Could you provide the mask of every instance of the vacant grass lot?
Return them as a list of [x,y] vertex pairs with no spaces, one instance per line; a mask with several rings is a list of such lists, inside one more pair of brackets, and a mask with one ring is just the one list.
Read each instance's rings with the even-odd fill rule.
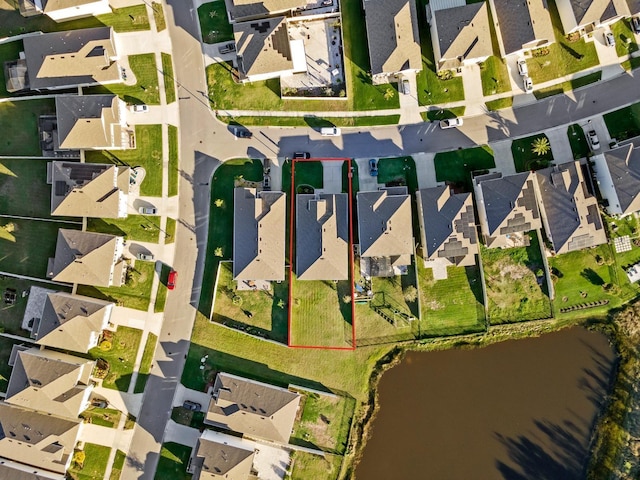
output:
[[616,43],[615,48],[618,56],[626,56],[638,50],[638,45],[635,40],[635,36],[631,28],[629,19],[622,19],[611,25],[611,30],[614,35]]
[[123,8],[113,9],[113,13],[94,17],[90,17],[66,22],[58,23],[44,15],[30,18],[22,17],[18,9],[18,0],[0,0],[0,38],[30,32],[40,31],[44,32],[63,31],[85,28],[112,26],[116,32],[148,30],[150,27],[145,5],[141,4]]
[[535,90],[533,93],[538,100],[559,94],[565,93],[582,87],[596,82],[601,80],[602,71],[598,71],[564,82],[548,87]]
[[5,218],[0,218],[0,260],[0,271],[40,278],[46,278],[48,259],[55,256],[58,228],[79,229],[80,225],[74,224],[42,221]]
[[506,64],[503,59],[495,56],[491,56],[484,62],[480,64],[483,95],[488,96],[501,93],[506,92],[511,90],[511,85]]
[[38,119],[42,114],[55,114],[55,99],[38,99],[32,100],[0,103],[0,130],[2,134],[0,141],[0,156],[41,156],[38,132]]
[[154,262],[137,261],[134,268],[129,270],[126,283],[120,287],[101,287],[82,285],[78,285],[77,292],[79,294],[114,302],[119,305],[140,310],[146,311],[149,305],[154,271]]
[[[46,176],[47,160],[1,159],[0,164],[0,214],[47,218],[51,218],[51,186],[46,184]],[[29,201],[24,201],[25,192],[29,192]]]
[[[489,249],[481,246],[481,253],[484,266],[488,302],[489,322],[495,324],[551,317],[551,310],[546,283],[544,279],[544,268],[541,255],[540,245],[534,232],[529,234],[531,242],[529,247],[502,249],[497,248]],[[537,279],[541,279],[540,285]]]
[[162,195],[162,125],[137,125],[135,128],[136,148],[128,150],[111,150],[89,151],[85,152],[85,160],[90,163],[101,163],[134,166],[142,166],[146,172],[145,178],[140,186],[140,193],[144,196],[154,196],[158,197]]
[[202,4],[198,9],[198,14],[203,42],[211,44],[221,42],[234,40],[233,29],[229,22],[226,8],[224,0],[218,0]]
[[160,231],[158,227],[160,220],[160,216],[138,215],[129,215],[123,219],[91,218],[87,219],[87,231],[109,234],[124,237],[126,241],[130,240],[155,243],[159,243],[159,235]]
[[160,98],[158,80],[158,71],[154,53],[146,54],[130,55],[128,58],[129,65],[136,79],[136,85],[127,85],[120,83],[88,87],[85,93],[90,94],[107,94],[111,93],[117,95],[122,99],[129,104],[137,104],[160,105]]
[[[6,61],[17,60],[19,57],[19,52],[24,50],[23,44],[22,40],[15,40],[0,44],[0,65],[3,66]],[[0,81],[0,97],[6,97],[12,95],[7,92],[6,87],[6,80],[3,75],[2,81]],[[0,17],[2,16],[2,12],[0,9]],[[4,27],[0,26],[0,29]],[[0,3],[1,6],[1,0]]]
[[69,477],[74,480],[102,480],[107,466],[109,456],[111,449],[108,447],[90,443],[85,443],[83,450],[84,450],[86,456],[82,468],[73,462],[68,472]]
[[146,340],[145,345],[138,372],[134,393],[141,393],[143,392],[150,373],[154,354],[158,338],[155,334],[149,333]]
[[89,355],[95,359],[103,359],[107,361],[109,365],[109,369],[102,383],[103,387],[126,392],[129,386],[137,353],[140,346],[142,331],[134,328],[120,326],[115,333],[106,336],[100,345],[90,350]]
[[590,149],[585,137],[584,132],[581,126],[577,124],[571,124],[567,130],[567,134],[573,155],[573,158],[577,160],[578,159],[587,157],[590,153]]
[[219,262],[220,269],[212,321],[242,329],[246,329],[249,333],[255,334],[287,344],[287,325],[288,279],[280,283],[271,282],[271,291],[258,290],[256,291],[236,290],[237,283],[233,281],[232,262]]
[[434,158],[434,162],[436,174],[436,180],[439,182],[446,182],[451,185],[457,190],[463,190],[467,192],[473,191],[472,174],[477,171],[484,171],[490,169],[495,168],[495,163],[492,149],[487,146],[437,153]]
[[232,116],[224,116],[219,114],[217,118],[221,121],[227,123],[236,122],[245,126],[286,126],[320,128],[327,126],[350,127],[355,127],[385,125],[394,125],[398,124],[400,115],[353,117],[318,117],[314,116],[296,117],[276,117],[272,116],[266,117]]
[[192,449],[191,447],[171,442],[163,443],[154,480],[190,480],[193,476],[185,472],[188,465],[189,459]]
[[636,136],[640,135],[640,102],[603,115],[604,120],[611,137],[620,141]]
[[173,70],[172,55],[165,53],[161,53],[162,65],[162,70],[164,82],[166,103],[168,104],[172,103],[176,101],[176,93],[174,75]]
[[179,178],[179,155],[178,128],[172,125],[168,125],[168,140],[169,154],[168,177],[168,196],[175,196],[178,194]]
[[550,147],[545,154],[539,155],[533,152],[533,142],[539,138],[543,138],[548,139],[544,133],[532,136],[513,140],[511,147],[512,153],[513,155],[516,172],[525,172],[533,170],[537,170],[548,167],[553,160],[553,154]]

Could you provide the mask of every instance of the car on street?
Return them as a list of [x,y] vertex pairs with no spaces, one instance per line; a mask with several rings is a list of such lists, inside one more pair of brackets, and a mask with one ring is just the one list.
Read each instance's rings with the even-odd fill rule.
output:
[[401,83],[401,90],[404,95],[409,95],[410,93],[410,87],[409,80],[407,79],[403,79]]
[[310,153],[308,152],[294,152],[293,157],[293,159],[309,159],[310,157]]
[[200,404],[193,401],[188,400],[184,401],[182,406],[186,409],[192,411],[200,411],[202,407],[201,404]]
[[233,129],[233,133],[236,137],[241,138],[252,138],[252,134],[248,129],[241,127],[234,127]]
[[167,288],[170,290],[174,290],[177,279],[177,271],[173,270],[171,270],[168,275],[167,280]]
[[636,16],[635,16],[631,18],[631,27],[634,32],[635,33],[640,34],[640,17]]
[[523,86],[526,93],[532,93],[533,91],[533,83],[530,77],[528,76],[524,76],[523,79]]
[[517,65],[518,71],[521,76],[528,76],[528,67],[525,59],[521,58],[517,60]]
[[370,159],[369,162],[369,171],[370,175],[374,177],[378,175],[378,160],[376,159]]
[[615,38],[612,32],[606,32],[604,35],[605,44],[610,47],[614,47],[616,43]]
[[224,54],[236,51],[236,47],[234,43],[232,42],[220,46],[219,45],[218,50],[220,54]]
[[138,104],[132,106],[132,111],[135,113],[145,113],[149,111],[149,109],[147,105],[145,104]]
[[157,209],[154,207],[148,207],[142,206],[144,207],[139,207],[138,211],[140,214],[149,215],[154,215],[157,213]]
[[152,253],[139,252],[136,256],[137,259],[145,261],[153,261],[155,257],[154,256]]
[[463,119],[461,118],[452,118],[450,119],[445,119],[440,121],[439,124],[441,129],[447,129],[452,128],[459,127],[463,125]]
[[600,148],[600,143],[597,135],[595,131],[596,130],[589,130],[587,133],[587,139],[591,150],[596,150]]

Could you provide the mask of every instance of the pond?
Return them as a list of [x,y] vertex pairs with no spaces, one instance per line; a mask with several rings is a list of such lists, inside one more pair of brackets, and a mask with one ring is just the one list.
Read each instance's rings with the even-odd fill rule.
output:
[[545,479],[582,479],[588,460],[589,443],[595,420],[604,402],[613,373],[615,353],[604,335],[579,328],[571,328],[537,338],[508,341],[477,349],[408,353],[401,363],[384,374],[379,385],[380,409],[372,425],[372,432],[356,470],[357,480],[400,479],[493,479],[516,480]]

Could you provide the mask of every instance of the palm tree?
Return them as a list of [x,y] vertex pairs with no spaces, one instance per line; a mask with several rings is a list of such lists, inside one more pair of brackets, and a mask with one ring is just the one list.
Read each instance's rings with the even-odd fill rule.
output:
[[542,156],[546,154],[550,151],[550,145],[549,141],[547,137],[538,137],[533,141],[531,145],[533,153],[537,154],[538,156]]
[[391,88],[387,88],[384,94],[384,99],[388,101],[389,100],[395,97],[395,91]]

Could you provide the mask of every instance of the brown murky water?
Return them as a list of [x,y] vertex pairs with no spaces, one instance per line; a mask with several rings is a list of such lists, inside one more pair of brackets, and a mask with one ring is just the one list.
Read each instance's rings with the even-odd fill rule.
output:
[[380,383],[380,410],[373,424],[372,433],[356,471],[357,480],[400,480],[404,479],[467,480],[554,480],[582,479],[588,458],[588,444],[594,421],[607,392],[614,362],[614,352],[603,335],[580,328],[573,328],[538,338],[505,342],[480,349],[408,354],[403,362],[384,374]]

